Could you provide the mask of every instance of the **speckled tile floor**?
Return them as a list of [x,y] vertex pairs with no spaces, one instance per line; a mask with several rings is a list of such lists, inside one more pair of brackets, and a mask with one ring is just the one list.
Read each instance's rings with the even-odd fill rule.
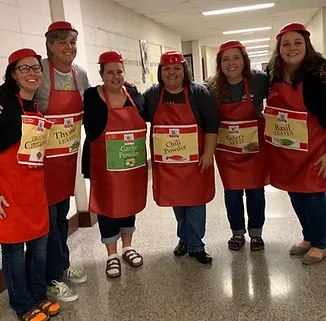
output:
[[[132,268],[123,263],[121,279],[107,280],[104,273],[106,257],[106,252],[99,239],[98,227],[80,229],[70,237],[69,241],[73,265],[85,270],[88,276],[88,282],[82,285],[75,286],[81,298],[76,302],[63,304],[63,311],[54,321],[82,321],[86,320],[109,321],[274,321],[319,321],[326,320],[326,261],[318,265],[309,267],[302,266],[300,259],[289,257],[288,250],[300,237],[300,227],[290,205],[287,194],[269,187],[266,188],[267,202],[267,216],[264,233],[266,248],[263,252],[251,253],[249,249],[249,243],[239,252],[230,252],[225,244],[230,236],[223,200],[223,192],[218,180],[217,193],[215,199],[208,206],[207,231],[205,241],[207,250],[213,257],[213,265],[204,266],[188,256],[175,258],[172,251],[177,242],[175,220],[171,209],[157,208],[150,196],[147,209],[138,216],[134,245],[144,256],[144,266],[137,269]],[[7,292],[0,294],[0,321],[16,320],[14,313],[9,309]]]

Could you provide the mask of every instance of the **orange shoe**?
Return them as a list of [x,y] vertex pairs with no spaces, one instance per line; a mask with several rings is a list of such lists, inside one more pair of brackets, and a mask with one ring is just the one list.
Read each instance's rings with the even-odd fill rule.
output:
[[25,321],[45,321],[49,320],[49,316],[37,308],[36,308],[31,311],[26,313],[25,315],[19,316],[18,316],[20,320]]
[[61,309],[61,308],[60,304],[54,302],[49,300],[48,300],[38,305],[38,307],[42,312],[51,317],[58,315]]

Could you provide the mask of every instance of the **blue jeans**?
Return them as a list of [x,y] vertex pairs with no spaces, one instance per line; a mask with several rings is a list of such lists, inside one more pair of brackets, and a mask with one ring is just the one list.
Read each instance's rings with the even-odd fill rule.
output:
[[55,281],[61,282],[63,277],[63,271],[69,268],[70,264],[69,259],[69,250],[67,245],[68,231],[69,228],[67,216],[70,206],[70,198],[69,198],[56,204],[49,206],[50,224],[50,229],[48,241],[48,247],[47,264],[46,275],[49,286],[52,280],[57,280]]
[[24,250],[24,243],[5,244],[1,244],[2,252],[2,263],[3,271],[9,295],[10,307],[19,315],[23,315],[28,312],[47,299],[46,293],[47,285],[45,274],[46,270],[47,250],[47,243],[48,237],[46,234],[45,236],[26,242],[27,251],[25,257]]
[[178,223],[177,230],[177,235],[179,238],[181,243],[187,245],[187,251],[194,253],[203,250],[205,245],[202,241],[205,234],[206,220],[206,203],[205,205],[195,206],[187,206],[173,207],[174,213]]
[[[264,188],[260,188],[256,189],[245,189],[246,198],[246,202],[248,218],[248,228],[250,237],[261,237],[262,233],[262,229],[265,221],[265,197]],[[244,207],[243,198],[244,190],[225,190],[224,192],[225,204],[227,212],[227,215],[233,235],[244,235],[246,232],[244,212]]]
[[326,249],[326,197],[324,192],[312,193],[304,193],[288,192],[290,197],[292,205],[301,224],[303,236],[305,241],[310,242],[312,247],[322,249]]

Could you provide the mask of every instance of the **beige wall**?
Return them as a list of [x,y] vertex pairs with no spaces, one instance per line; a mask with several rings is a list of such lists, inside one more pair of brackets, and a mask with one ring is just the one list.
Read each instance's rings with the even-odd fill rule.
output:
[[325,31],[326,25],[326,7],[322,7],[318,11],[312,19],[306,26],[306,27],[311,33],[311,41],[316,51],[320,52],[321,53],[325,56],[326,52],[326,29]]
[[210,77],[214,75],[216,68],[216,55],[217,51],[216,48],[211,47],[207,46],[206,47],[207,62],[206,60],[207,68],[207,76]]
[[45,31],[47,27],[51,22],[51,17],[49,3],[47,0],[0,0],[0,83],[2,83],[2,77],[4,74],[9,54],[17,49],[24,47],[30,47],[32,48],[43,56],[46,54],[44,36]]
[[89,76],[91,83],[96,84],[100,82],[98,72],[99,68],[97,62],[99,54],[110,49],[119,50],[127,60],[125,64],[126,73],[126,77],[136,83],[142,91],[151,85],[151,75],[146,75],[146,84],[142,83],[142,69],[140,62],[139,39],[147,40],[148,45],[148,49],[150,65],[150,72],[153,76],[152,80],[156,81],[157,65],[162,51],[173,49],[181,50],[181,38],[178,33],[166,27],[133,12],[109,0],[80,0],[84,27],[87,58]]
[[[79,30],[83,31],[79,38],[79,53],[75,61],[84,66],[88,71],[91,83],[95,85],[100,82],[98,71],[97,59],[100,53],[111,49],[120,50],[127,61],[125,66],[127,78],[133,81],[143,90],[152,84],[151,79],[156,81],[157,64],[162,51],[173,49],[181,50],[181,38],[178,33],[164,26],[122,7],[110,0],[64,0],[60,5],[64,11],[63,14],[66,20],[71,21]],[[46,55],[44,34],[51,21],[51,13],[55,21],[58,12],[51,12],[49,2],[52,2],[52,10],[57,9],[56,0],[0,0],[0,57],[0,84],[6,67],[9,54],[18,48],[31,47],[43,56]],[[149,59],[151,63],[150,71],[153,77],[146,75],[146,84],[142,83],[142,69],[140,65],[139,39],[147,40],[148,45]],[[74,18],[74,12],[81,13],[81,20],[80,15]],[[86,59],[83,55],[85,46]]]

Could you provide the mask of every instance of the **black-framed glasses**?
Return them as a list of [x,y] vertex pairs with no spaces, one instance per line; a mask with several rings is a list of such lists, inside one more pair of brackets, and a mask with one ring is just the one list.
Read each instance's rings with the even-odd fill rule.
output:
[[22,66],[18,66],[14,69],[18,69],[21,73],[25,74],[29,73],[31,69],[36,73],[40,73],[42,70],[42,66],[40,65],[35,65],[31,66],[27,65],[20,65]]

